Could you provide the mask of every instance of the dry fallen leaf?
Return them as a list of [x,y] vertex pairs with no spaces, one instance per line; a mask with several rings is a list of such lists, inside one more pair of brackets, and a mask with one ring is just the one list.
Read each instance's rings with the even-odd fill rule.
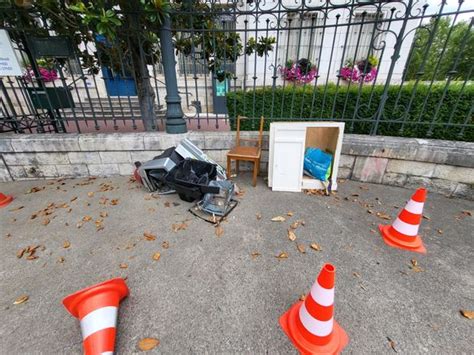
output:
[[170,207],[170,203],[171,202],[168,201],[164,202],[164,207],[168,207],[166,208]]
[[353,276],[359,278],[360,278],[360,274],[356,273],[358,272],[353,272]]
[[92,217],[88,215],[87,215],[83,217],[82,220],[82,221],[87,222],[92,220]]
[[387,339],[389,342],[390,347],[391,347],[394,352],[398,352],[397,351],[395,347],[395,342],[389,337],[387,337]]
[[27,300],[28,302],[29,296],[25,295],[23,295],[19,297],[12,303],[15,305],[21,304],[26,302]]
[[105,197],[101,197],[99,200],[99,204],[105,205],[109,199]]
[[215,234],[217,237],[221,237],[224,233],[224,228],[223,230],[222,225],[221,227],[220,225],[216,227],[215,230]]
[[156,236],[154,235],[150,232],[145,231],[143,235],[144,235],[145,239],[149,241],[153,241],[156,240]]
[[101,213],[100,211],[100,217],[104,218],[108,216],[108,213],[106,211],[102,211]]
[[148,351],[153,349],[160,344],[160,341],[158,339],[154,338],[144,338],[140,340],[138,344],[138,348],[142,351]]
[[88,197],[93,197],[94,196],[94,192],[89,192],[87,193]]
[[128,268],[128,264],[124,263],[122,263],[118,266],[122,269],[124,269]]
[[119,203],[119,199],[112,199],[110,203],[112,205],[118,205]]
[[77,198],[79,197],[75,196],[69,200],[71,201],[69,202],[74,202],[76,199],[77,201]]
[[424,215],[422,217],[427,220],[431,220],[431,217]]
[[295,214],[291,211],[289,211],[288,213],[287,211],[287,216],[291,217],[292,216]]
[[157,252],[153,254],[152,258],[153,260],[158,261],[160,259],[161,255],[159,252]]
[[288,258],[288,254],[284,252],[282,252],[277,256],[275,257],[279,259],[284,259]]
[[20,250],[19,250],[16,255],[18,259],[19,258],[22,258],[27,249],[28,248],[24,248]]
[[441,229],[437,229],[438,234],[442,234],[445,232]]
[[290,229],[286,232],[288,232],[288,238],[290,241],[294,241],[296,240],[296,236],[294,232]]
[[258,252],[256,251],[254,252],[252,252],[251,255],[252,258],[255,258],[262,255]]
[[64,263],[65,259],[64,257],[59,257],[57,261],[59,263]]
[[322,249],[320,245],[316,243],[311,243],[310,246],[313,250],[317,251],[321,251]]
[[467,216],[471,216],[472,218],[472,211],[467,210],[463,210],[461,213]]
[[305,301],[306,297],[306,294],[301,294],[299,298],[300,301]]
[[256,213],[256,216],[257,220],[260,220],[262,217],[261,213]]
[[78,222],[76,225],[76,226],[78,229],[82,227],[83,223],[82,222]]
[[296,221],[297,222],[293,222],[290,226],[290,228],[295,229],[297,229],[299,225],[300,224]]
[[474,311],[464,310],[460,310],[460,313],[466,318],[471,320],[474,319]]
[[298,244],[297,247],[298,251],[301,253],[305,253],[305,246],[302,244]]
[[377,211],[376,216],[382,219],[389,220],[391,220],[391,217],[388,215],[384,213],[378,212]]
[[70,242],[66,240],[65,242],[64,240],[63,247],[64,248],[68,248],[72,245],[71,244]]
[[416,259],[411,259],[411,264],[410,268],[415,272],[421,272],[424,270],[421,267],[420,268]]
[[271,221],[276,222],[284,222],[286,220],[285,217],[281,216],[276,216],[277,217],[273,217],[271,220]]
[[45,218],[41,223],[43,223],[41,224],[45,226],[48,225],[50,223],[50,219],[49,218]]
[[14,212],[20,210],[24,208],[24,206],[20,206],[9,210],[10,212]]
[[188,226],[186,222],[181,222],[183,223],[172,224],[172,228],[173,232],[177,232],[181,230],[186,230]]
[[169,242],[167,241],[163,241],[162,244],[162,248],[164,249],[168,249],[169,247]]

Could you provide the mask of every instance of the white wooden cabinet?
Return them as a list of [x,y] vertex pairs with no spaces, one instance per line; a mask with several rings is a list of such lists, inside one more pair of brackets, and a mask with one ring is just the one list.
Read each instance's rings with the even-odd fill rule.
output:
[[268,185],[275,191],[293,191],[297,192],[303,189],[324,189],[324,185],[321,181],[308,176],[303,176],[304,154],[307,147],[315,147],[330,152],[333,156],[331,177],[330,175],[331,190],[337,190],[337,177],[339,161],[341,152],[344,127],[344,123],[334,122],[272,122],[270,126],[269,164],[268,173]]

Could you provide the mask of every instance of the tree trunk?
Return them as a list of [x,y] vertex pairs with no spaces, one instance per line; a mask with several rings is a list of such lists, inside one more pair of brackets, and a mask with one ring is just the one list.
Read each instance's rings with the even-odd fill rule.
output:
[[[156,130],[156,124],[155,101],[155,94],[153,89],[151,85],[150,78],[147,71],[145,63],[140,64],[135,66],[135,72],[137,92],[141,116],[145,130],[148,131],[152,131]],[[145,72],[143,72],[142,67],[145,67]]]

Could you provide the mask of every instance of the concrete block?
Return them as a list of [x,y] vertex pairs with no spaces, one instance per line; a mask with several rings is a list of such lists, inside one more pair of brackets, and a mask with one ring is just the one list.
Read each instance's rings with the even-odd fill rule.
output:
[[61,152],[76,151],[80,150],[79,143],[79,135],[73,134],[55,134],[53,135],[22,135],[17,138],[13,138],[11,141],[12,148],[17,152]]
[[2,158],[0,155],[0,182],[14,181],[13,180],[8,170],[7,167],[4,163]]
[[118,164],[119,170],[119,174],[122,176],[128,176],[133,174],[135,168],[133,164],[129,163],[127,164]]
[[139,150],[164,150],[170,147],[178,145],[181,140],[188,137],[189,133],[181,134],[169,134],[162,132],[155,132],[153,133],[147,133],[143,136],[144,142],[144,148]]
[[451,196],[457,187],[458,183],[453,181],[441,179],[433,178],[432,181],[432,189],[437,192],[443,194],[447,196]]
[[381,183],[388,163],[388,159],[384,158],[368,157],[357,157],[355,162],[354,167],[352,174],[352,179],[360,181],[367,182]]
[[160,155],[163,151],[157,150],[152,150],[148,151],[134,151],[130,152],[131,154],[131,162],[139,161],[143,163],[152,159],[156,156]]
[[120,172],[118,164],[87,164],[88,169],[91,176],[107,176],[120,175]]
[[350,155],[341,154],[339,162],[339,168],[347,168],[352,169],[354,165],[355,157]]
[[59,176],[56,167],[56,165],[26,165],[25,164],[24,169],[28,178],[50,178],[57,177]]
[[143,133],[112,133],[104,134],[84,134],[79,137],[79,145],[81,151],[123,151],[144,150]]
[[390,185],[395,186],[404,186],[407,180],[407,175],[403,174],[394,173],[390,173],[386,172],[383,177],[382,182],[382,184]]
[[69,160],[71,164],[100,164],[101,160],[98,152],[69,152],[68,155]]
[[86,164],[69,164],[67,165],[56,165],[57,172],[60,177],[80,177],[89,176],[89,171]]
[[462,198],[470,200],[474,200],[474,186],[468,184],[458,183],[457,186],[453,192],[452,196],[460,198]]
[[10,138],[6,138],[0,137],[0,153],[8,152],[12,152],[14,151],[12,146],[11,144],[11,140]]
[[19,180],[27,178],[28,176],[23,166],[9,166],[9,168],[10,174],[14,181],[15,180]]
[[352,170],[351,168],[343,167],[339,167],[338,171],[338,175],[337,178],[340,179],[350,179],[352,175]]
[[474,169],[472,168],[460,167],[448,165],[437,165],[434,170],[433,177],[468,184],[474,184]]
[[117,152],[99,152],[100,158],[101,158],[101,162],[105,164],[114,163],[130,163],[131,161],[130,152],[127,152],[119,151]]
[[421,187],[430,188],[432,187],[432,181],[430,178],[417,176],[408,176],[405,185],[406,188],[413,189],[417,189]]
[[65,164],[69,164],[67,153],[62,153],[53,152],[49,153],[8,153],[3,155],[5,161],[7,165],[46,165]]
[[[236,132],[206,132],[205,139],[204,149],[214,150],[219,149],[229,150],[236,145]],[[242,135],[241,138],[257,138],[256,137],[249,135]],[[203,149],[202,147],[199,148]]]
[[436,165],[433,163],[428,163],[412,161],[398,160],[389,160],[386,171],[390,173],[394,173],[410,175],[419,176],[429,177],[433,176],[433,172]]

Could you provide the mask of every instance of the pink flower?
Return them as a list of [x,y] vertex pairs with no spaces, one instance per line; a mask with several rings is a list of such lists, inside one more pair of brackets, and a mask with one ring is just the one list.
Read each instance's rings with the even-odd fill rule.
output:
[[[39,73],[43,82],[50,82],[54,81],[58,79],[58,75],[56,70],[54,69],[48,69],[43,67],[39,67]],[[26,81],[30,82],[35,78],[35,74],[33,70],[29,67],[23,77]]]

